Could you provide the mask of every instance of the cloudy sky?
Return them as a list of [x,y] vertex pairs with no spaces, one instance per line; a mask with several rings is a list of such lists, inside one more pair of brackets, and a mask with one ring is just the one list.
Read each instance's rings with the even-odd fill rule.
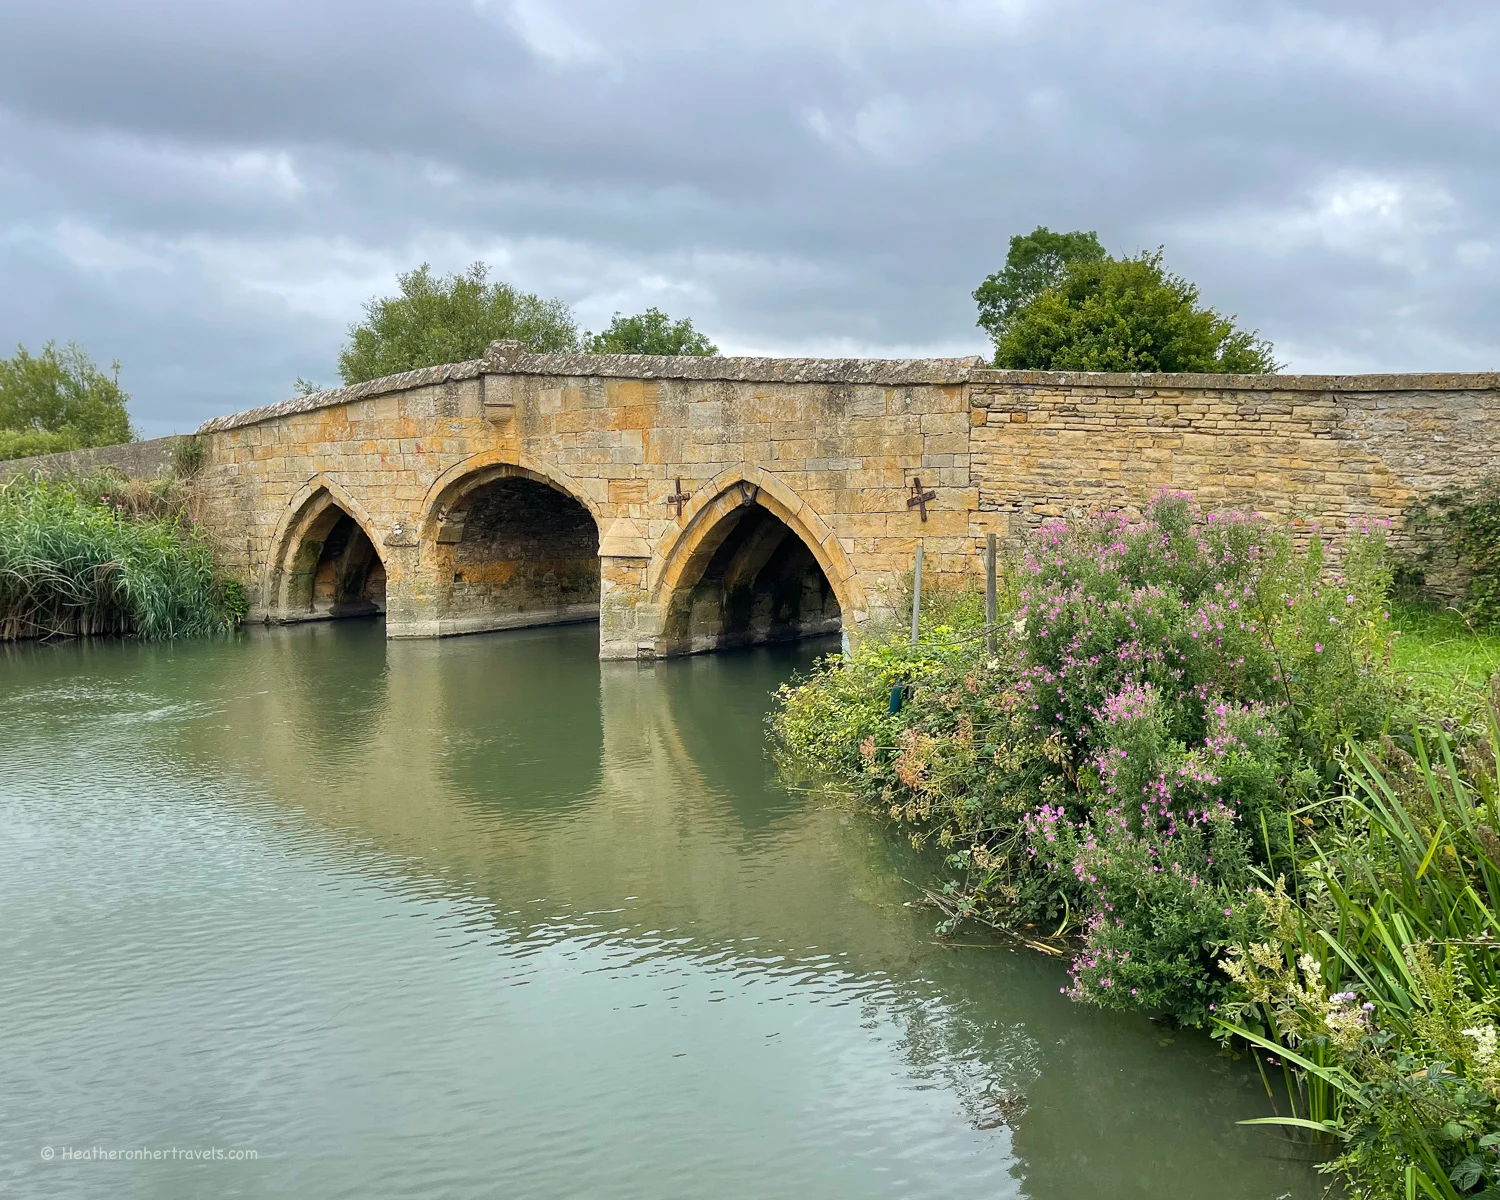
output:
[[333,384],[337,350],[365,298],[392,290],[396,273],[425,260],[446,272],[483,258],[505,279],[572,304],[588,328],[651,304],[691,317],[729,353],[908,355],[984,352],[970,292],[1003,259],[1009,236],[1038,226],[1095,229],[1112,250],[1165,246],[1169,265],[1199,282],[1207,301],[1269,335],[1292,370],[1307,372],[1500,368],[1499,7],[1484,0],[1306,0],[740,0],[0,0],[0,345],[76,340],[100,362],[118,358],[139,426],[150,436],[289,395],[296,375]]

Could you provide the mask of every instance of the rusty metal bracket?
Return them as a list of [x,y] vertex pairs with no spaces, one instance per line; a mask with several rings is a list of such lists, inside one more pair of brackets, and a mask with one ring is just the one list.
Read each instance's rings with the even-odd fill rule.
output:
[[927,505],[937,499],[936,493],[930,490],[923,489],[919,478],[914,477],[911,486],[911,493],[906,502],[908,509],[915,507],[919,508],[921,521],[925,523],[928,519]]

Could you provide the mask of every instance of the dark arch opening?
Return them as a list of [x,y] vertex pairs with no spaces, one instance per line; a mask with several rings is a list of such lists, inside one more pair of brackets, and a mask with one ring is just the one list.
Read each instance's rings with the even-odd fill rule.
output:
[[447,586],[441,622],[446,634],[598,620],[600,603],[599,531],[593,517],[580,501],[543,482],[519,475],[507,475],[476,486],[457,500],[437,530],[438,569]]
[[374,615],[386,611],[386,568],[370,538],[356,520],[336,504],[331,504],[311,523],[296,551],[288,576],[285,615],[288,619],[322,619]]
[[685,654],[829,635],[841,631],[842,619],[837,596],[810,548],[790,526],[758,503],[743,504],[724,516],[698,547],[667,604],[658,653]]

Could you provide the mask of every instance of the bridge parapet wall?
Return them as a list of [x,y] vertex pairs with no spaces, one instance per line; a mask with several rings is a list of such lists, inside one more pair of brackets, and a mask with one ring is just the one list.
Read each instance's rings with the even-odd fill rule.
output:
[[[614,658],[656,653],[673,587],[684,578],[680,561],[698,548],[706,522],[723,518],[728,493],[772,509],[805,541],[839,599],[846,629],[887,611],[920,535],[933,571],[956,574],[967,570],[977,493],[970,479],[968,381],[972,360],[786,360],[518,354],[502,349],[485,359],[415,372],[210,421],[199,430],[206,452],[200,486],[206,515],[256,598],[255,615],[287,618],[280,579],[299,522],[296,513],[324,488],[356,501],[354,515],[380,553],[386,569],[388,630],[392,636],[438,634],[486,627],[479,617],[454,615],[454,566],[442,547],[468,479],[502,468],[548,485],[581,503],[598,523],[603,653]],[[906,503],[915,478],[932,494],[925,519]]]
[[[919,537],[933,573],[955,577],[974,570],[985,533],[1016,539],[1050,516],[1143,505],[1164,487],[1193,492],[1206,507],[1256,509],[1305,529],[1389,518],[1403,540],[1402,515],[1415,498],[1478,479],[1500,466],[1500,375],[1305,376],[1122,375],[989,371],[973,360],[795,360],[526,354],[500,343],[486,357],[301,398],[206,423],[200,488],[205,519],[252,591],[257,616],[291,619],[299,537],[327,525],[326,505],[335,504],[367,534],[385,566],[388,631],[394,636],[425,636],[594,615],[579,598],[585,571],[576,546],[528,573],[485,560],[463,530],[474,511],[494,547],[530,544],[522,531],[501,532],[480,491],[502,477],[570,496],[596,528],[602,654],[626,658],[726,644],[702,623],[738,603],[728,591],[748,568],[778,554],[775,530],[744,528],[759,544],[703,582],[705,567],[744,504],[764,508],[801,539],[831,591],[800,614],[759,616],[764,628],[815,628],[834,599],[848,631],[890,611]],[[908,502],[916,479],[932,494],[924,519]]]
[[1500,376],[1495,373],[1323,376],[1140,375],[983,370],[974,372],[970,384],[972,468],[978,491],[977,522],[1016,537],[1048,518],[1077,512],[1138,507],[1165,487],[1190,492],[1206,507],[1260,512],[1304,529],[1338,530],[1360,520],[1390,520],[1397,544],[1411,541],[1402,516],[1413,501],[1500,470]]

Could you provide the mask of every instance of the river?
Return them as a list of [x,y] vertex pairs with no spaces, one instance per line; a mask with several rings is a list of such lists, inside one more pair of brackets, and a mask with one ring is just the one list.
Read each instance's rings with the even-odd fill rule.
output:
[[934,940],[934,914],[909,905],[919,864],[877,824],[832,801],[782,787],[766,755],[763,722],[773,688],[812,660],[807,645],[657,663],[598,663],[592,625],[390,644],[377,621],[340,621],[167,646],[108,641],[5,648],[0,674],[0,1193],[52,1197],[515,1197],[519,1198],[980,1197],[1262,1200],[1319,1195],[1318,1178],[1272,1133],[1234,1124],[1267,1111],[1259,1078],[1203,1038],[1068,1002],[1062,963],[965,934],[955,948]]

